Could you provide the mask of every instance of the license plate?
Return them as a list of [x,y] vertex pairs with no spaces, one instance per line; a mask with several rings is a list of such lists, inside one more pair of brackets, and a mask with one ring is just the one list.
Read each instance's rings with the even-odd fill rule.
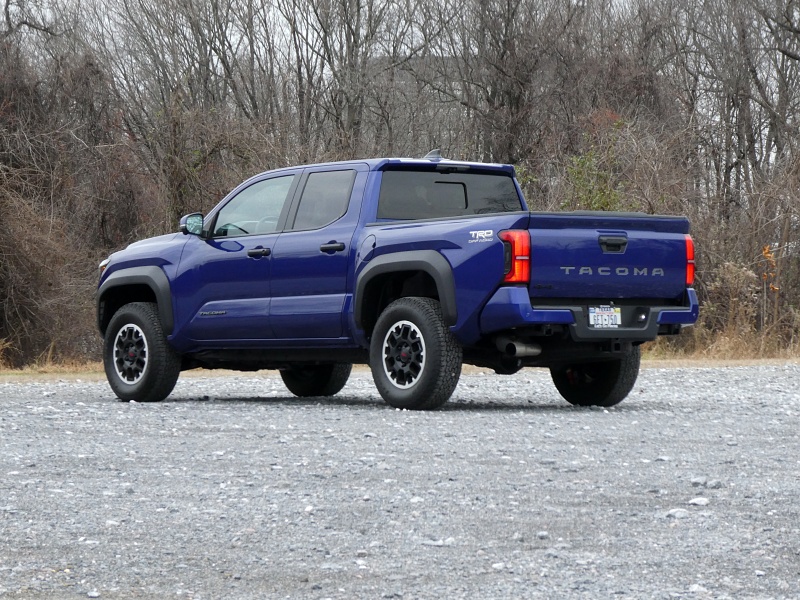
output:
[[595,328],[601,329],[606,328],[617,328],[622,324],[621,313],[621,308],[610,306],[589,307],[589,326]]

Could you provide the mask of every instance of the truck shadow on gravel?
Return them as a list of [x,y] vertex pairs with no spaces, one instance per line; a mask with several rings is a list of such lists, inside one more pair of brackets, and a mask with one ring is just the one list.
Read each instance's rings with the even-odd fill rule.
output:
[[655,406],[643,406],[634,402],[627,404],[623,403],[612,408],[572,406],[559,398],[530,400],[516,398],[501,402],[461,400],[455,397],[438,409],[431,411],[407,411],[391,407],[377,396],[355,396],[315,397],[300,398],[288,396],[233,396],[229,397],[219,396],[211,398],[197,397],[170,397],[164,403],[197,404],[252,405],[291,407],[354,408],[401,412],[414,412],[420,414],[435,414],[455,412],[532,412],[537,413],[550,412],[559,413],[610,412],[636,412],[658,408]]

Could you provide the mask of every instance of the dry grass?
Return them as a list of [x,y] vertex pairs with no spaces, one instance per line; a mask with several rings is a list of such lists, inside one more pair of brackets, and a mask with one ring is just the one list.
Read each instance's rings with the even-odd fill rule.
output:
[[6,354],[11,348],[11,342],[4,338],[0,338],[0,372],[9,365],[6,359]]
[[645,355],[642,362],[642,368],[700,368],[723,367],[751,366],[768,365],[800,364],[800,359],[796,358],[788,358],[784,359],[778,358],[731,359],[717,358],[709,358],[700,356],[694,357],[666,358],[652,358]]
[[0,363],[0,381],[11,381],[29,379],[74,379],[97,380],[105,378],[102,362],[95,362],[60,364],[50,362],[30,365],[20,369],[9,369]]
[[776,336],[749,331],[740,331],[730,328],[725,331],[714,333],[700,326],[688,329],[677,337],[663,337],[644,346],[644,357],[648,359],[702,361],[756,361],[760,360],[783,361],[792,361],[800,359],[800,345],[797,340],[783,341]]

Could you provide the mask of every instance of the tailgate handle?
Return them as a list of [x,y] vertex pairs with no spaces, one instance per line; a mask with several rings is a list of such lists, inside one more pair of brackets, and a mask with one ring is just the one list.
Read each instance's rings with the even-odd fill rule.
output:
[[599,244],[604,253],[624,253],[628,242],[627,238],[623,236],[617,236],[605,235],[599,237]]

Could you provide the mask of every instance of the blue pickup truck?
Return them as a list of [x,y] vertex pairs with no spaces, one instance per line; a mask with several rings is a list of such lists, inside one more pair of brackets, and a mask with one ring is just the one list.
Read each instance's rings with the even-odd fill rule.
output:
[[698,303],[694,288],[694,247],[686,218],[610,212],[529,212],[512,166],[444,160],[434,152],[423,159],[371,159],[283,168],[259,174],[238,186],[209,213],[183,216],[179,232],[137,242],[103,260],[96,301],[106,375],[113,391],[121,400],[161,401],[171,393],[182,370],[197,368],[246,370],[278,369],[288,390],[298,396],[330,396],[342,390],[354,364],[369,364],[378,392],[393,408],[432,409],[443,405],[454,393],[464,362],[510,375],[525,367],[548,367],[559,393],[573,405],[613,406],[626,398],[638,376],[641,344],[662,335],[674,335],[698,318]]

